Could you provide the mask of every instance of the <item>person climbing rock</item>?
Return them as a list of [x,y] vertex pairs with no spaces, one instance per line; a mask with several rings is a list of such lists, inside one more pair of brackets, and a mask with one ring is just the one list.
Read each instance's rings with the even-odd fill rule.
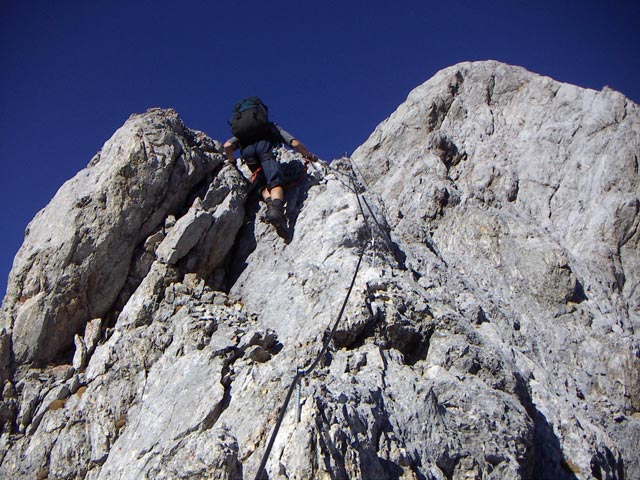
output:
[[235,151],[240,149],[240,157],[252,172],[258,176],[255,181],[263,181],[265,186],[262,191],[262,196],[267,205],[266,220],[277,227],[287,226],[284,214],[284,187],[281,169],[275,151],[278,146],[283,145],[289,146],[311,161],[317,161],[318,157],[313,154],[298,140],[279,126],[268,119],[268,107],[256,96],[241,100],[235,105],[230,123],[233,136],[224,143],[224,149],[228,164],[236,166]]

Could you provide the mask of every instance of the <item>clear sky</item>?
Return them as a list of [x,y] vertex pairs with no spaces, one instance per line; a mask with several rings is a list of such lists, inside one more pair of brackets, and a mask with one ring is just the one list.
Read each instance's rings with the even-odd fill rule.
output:
[[272,117],[322,158],[333,159],[352,152],[406,97],[409,91],[443,68],[462,61],[496,59],[566,82],[599,90],[606,84],[640,103],[640,1],[409,0],[270,0],[266,1],[164,0],[0,0],[0,157],[2,161],[0,192],[0,296],[5,292],[8,273],[29,221],[48,203],[62,183],[81,169],[130,115],[155,106],[176,108],[189,128],[201,130],[221,141],[227,137],[229,112],[237,99],[255,93],[269,105]]

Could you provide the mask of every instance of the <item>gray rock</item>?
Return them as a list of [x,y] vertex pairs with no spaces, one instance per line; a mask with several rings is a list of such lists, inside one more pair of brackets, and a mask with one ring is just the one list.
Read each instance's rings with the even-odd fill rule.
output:
[[102,337],[102,327],[103,321],[99,317],[88,322],[85,329],[84,336],[84,343],[86,347],[89,354],[93,353],[98,343]]
[[190,251],[200,239],[204,233],[211,226],[213,219],[211,215],[195,206],[184,216],[180,218],[176,224],[158,247],[157,254],[159,260],[174,265]]
[[136,246],[160,225],[168,214],[178,211],[193,188],[221,163],[221,158],[204,153],[174,111],[157,109],[142,115],[134,115],[119,129],[87,167],[63,185],[47,207],[38,213],[27,229],[24,243],[15,258],[3,307],[3,326],[12,332],[13,347],[17,363],[51,360],[72,344],[74,335],[89,319],[103,316],[108,312],[125,282]]
[[3,382],[11,377],[10,367],[12,359],[11,334],[4,329],[0,330],[0,382]]
[[[559,83],[507,65],[488,62],[458,65],[443,71],[411,93],[406,101],[353,156],[357,165],[369,164],[363,178],[383,199],[396,241],[407,246],[409,267],[424,275],[428,249],[463,286],[463,290],[473,292],[487,319],[480,325],[511,359],[511,368],[525,379],[531,396],[528,407],[537,432],[544,431],[557,446],[541,453],[554,457],[547,462],[563,462],[584,477],[599,471],[621,472],[624,457],[628,477],[638,473],[631,465],[638,442],[618,433],[618,421],[626,432],[635,431],[638,419],[626,416],[637,410],[638,346],[638,185],[637,151],[640,144],[640,118],[637,105],[610,89],[597,92]],[[454,304],[461,287],[453,288],[447,280],[447,295]],[[566,474],[552,469],[536,473],[553,477]]]
[[75,335],[74,340],[75,347],[75,351],[74,356],[72,362],[74,369],[79,370],[83,369],[86,365],[88,353],[88,349],[83,338],[78,335]]

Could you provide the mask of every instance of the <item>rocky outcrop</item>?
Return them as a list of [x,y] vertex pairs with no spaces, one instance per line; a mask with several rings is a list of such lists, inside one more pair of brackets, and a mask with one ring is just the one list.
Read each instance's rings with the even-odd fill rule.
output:
[[[406,101],[353,156],[358,165],[369,165],[363,175],[369,185],[382,199],[397,242],[408,246],[409,267],[421,276],[418,282],[432,291],[440,282],[427,272],[445,268],[447,280],[456,275],[463,284],[457,288],[444,281],[454,309],[468,317],[469,303],[477,324],[483,351],[488,343],[499,347],[512,374],[525,380],[532,403],[527,407],[537,436],[544,418],[553,443],[579,477],[604,478],[624,469],[637,472],[639,386],[639,358],[637,330],[639,326],[638,257],[640,117],[637,106],[618,93],[605,88],[602,92],[581,89],[502,64],[492,62],[479,64],[462,64],[443,71],[411,93]],[[542,451],[546,466],[558,457]],[[546,472],[548,478],[558,478],[561,472]]]
[[[304,181],[287,189],[287,215],[292,236],[285,241],[261,220],[263,209],[236,169],[224,167],[215,142],[184,127],[174,111],[156,110],[132,117],[84,171],[65,184],[49,206],[34,219],[16,260],[3,306],[0,364],[4,383],[0,408],[0,475],[4,478],[253,478],[296,369],[310,366],[341,306],[362,249],[366,250],[352,293],[327,355],[303,381],[277,436],[265,470],[269,478],[453,478],[636,478],[640,473],[637,452],[640,445],[638,254],[640,117],[638,106],[612,90],[588,91],[493,61],[452,66],[417,88],[353,155],[326,168],[311,167]],[[283,152],[282,159],[295,170],[297,157]]]
[[180,213],[190,192],[220,164],[220,159],[214,159],[209,152],[216,151],[212,141],[186,129],[175,112],[158,110],[145,115],[132,117],[106,144],[85,169],[63,185],[49,204],[39,212],[27,228],[24,242],[15,258],[3,307],[3,327],[13,332],[13,349],[17,363],[50,361],[73,345],[73,335],[82,330],[89,319],[106,315],[113,306],[125,285],[135,250],[149,235],[158,231],[167,215]]

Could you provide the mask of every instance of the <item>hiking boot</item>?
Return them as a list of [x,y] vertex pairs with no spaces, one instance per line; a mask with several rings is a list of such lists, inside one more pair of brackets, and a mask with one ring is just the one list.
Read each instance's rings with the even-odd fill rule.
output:
[[268,222],[274,225],[286,225],[286,221],[283,208],[283,201],[279,199],[276,199],[270,202],[267,202],[267,209],[265,217]]

